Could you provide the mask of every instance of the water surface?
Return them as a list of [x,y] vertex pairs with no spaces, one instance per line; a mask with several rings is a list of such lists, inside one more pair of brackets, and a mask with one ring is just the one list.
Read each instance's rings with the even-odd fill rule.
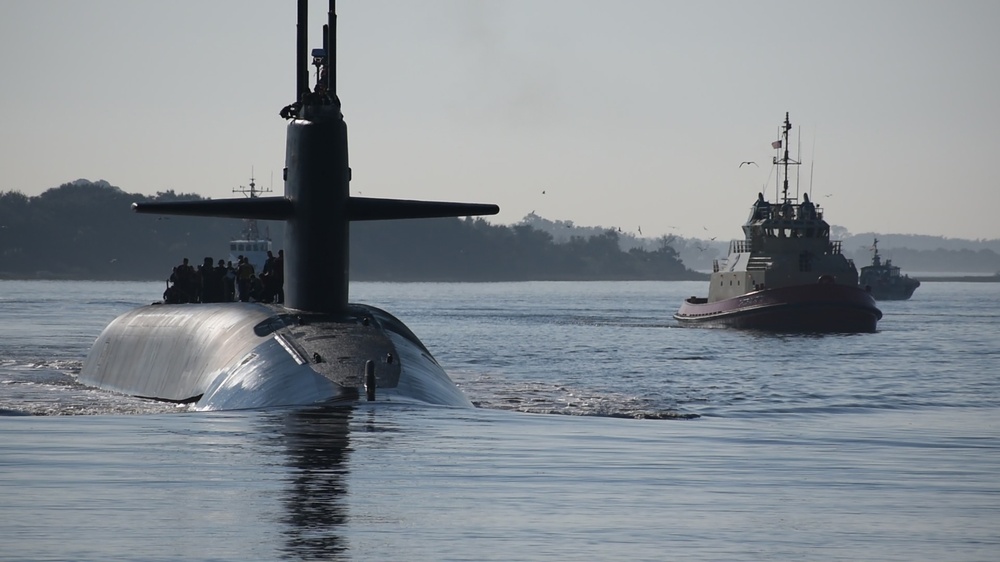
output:
[[683,297],[705,291],[701,283],[355,284],[351,299],[381,306],[405,320],[479,408],[471,410],[372,403],[349,409],[300,408],[203,413],[83,387],[74,378],[92,340],[115,315],[160,296],[158,283],[0,282],[0,501],[0,559],[5,560],[835,560],[1000,560],[1000,428],[998,424],[998,284],[941,282],[922,285],[910,301],[879,303],[885,314],[876,334],[799,336],[678,327],[670,317]]

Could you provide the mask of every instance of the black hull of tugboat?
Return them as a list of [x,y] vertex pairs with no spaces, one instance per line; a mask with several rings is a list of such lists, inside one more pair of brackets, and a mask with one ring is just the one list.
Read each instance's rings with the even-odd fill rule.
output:
[[812,284],[755,291],[736,297],[710,303],[706,300],[693,297],[686,299],[673,317],[683,325],[720,326],[741,329],[781,332],[869,333],[876,331],[877,321],[883,316],[871,294],[857,287],[827,283]]

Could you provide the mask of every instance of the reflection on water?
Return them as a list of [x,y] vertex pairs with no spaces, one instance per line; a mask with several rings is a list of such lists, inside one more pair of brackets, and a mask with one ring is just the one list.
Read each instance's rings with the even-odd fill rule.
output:
[[282,522],[287,525],[285,552],[293,558],[303,560],[344,560],[348,547],[341,528],[347,522],[348,514],[345,499],[347,492],[346,477],[350,452],[349,432],[350,406],[289,411],[281,424],[287,451],[288,487],[283,502],[286,512]]
[[[374,408],[357,408],[347,405],[335,405],[265,413],[258,421],[258,434],[266,440],[272,435],[273,445],[282,446],[287,484],[280,498],[285,514],[278,520],[283,524],[285,544],[280,550],[294,560],[351,560],[349,542],[346,535],[351,524],[348,485],[352,451],[350,433],[352,421],[355,430],[367,434],[380,433],[376,441],[381,447],[391,442],[390,436],[400,430],[391,417],[380,417]],[[354,497],[364,496],[365,490],[354,490]]]

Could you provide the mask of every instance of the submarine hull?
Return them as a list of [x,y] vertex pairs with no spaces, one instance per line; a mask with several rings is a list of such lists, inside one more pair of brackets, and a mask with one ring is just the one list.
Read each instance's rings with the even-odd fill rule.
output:
[[[104,329],[85,360],[78,379],[81,383],[140,397],[189,404],[200,410],[255,408],[370,399],[385,401],[408,401],[458,407],[473,407],[417,337],[394,316],[373,306],[351,304],[344,313],[330,314],[305,312],[274,305],[254,303],[228,303],[222,304],[150,305],[122,314]],[[374,374],[366,375],[366,363],[374,365]]]

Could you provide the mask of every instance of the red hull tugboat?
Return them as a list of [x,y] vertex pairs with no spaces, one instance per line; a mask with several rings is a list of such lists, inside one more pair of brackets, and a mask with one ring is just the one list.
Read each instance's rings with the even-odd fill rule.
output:
[[789,158],[788,135],[791,126],[787,112],[782,137],[771,145],[779,151],[772,162],[779,170],[778,185],[782,185],[781,204],[769,204],[760,193],[743,228],[745,239],[731,241],[728,257],[721,263],[714,262],[708,297],[689,297],[674,316],[682,325],[711,325],[784,332],[875,332],[877,322],[882,316],[871,293],[859,287],[857,267],[841,253],[841,241],[830,241],[830,226],[823,218],[823,212],[804,192],[801,199],[789,195],[788,167],[800,163]]

